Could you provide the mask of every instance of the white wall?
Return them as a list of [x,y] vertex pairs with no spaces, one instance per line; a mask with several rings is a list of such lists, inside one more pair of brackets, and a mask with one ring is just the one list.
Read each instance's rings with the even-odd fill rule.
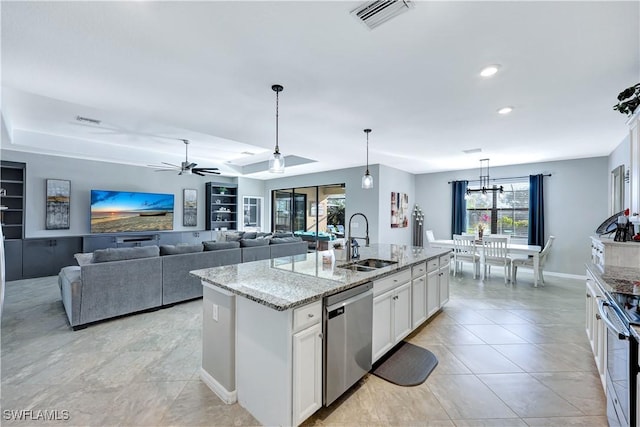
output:
[[406,215],[411,215],[416,202],[415,195],[415,175],[396,169],[381,164],[380,169],[379,177],[376,183],[376,188],[379,194],[379,219],[378,230],[379,242],[383,243],[412,245],[412,224],[411,217],[409,217],[409,226],[405,228],[391,228],[391,192],[407,193],[409,198],[409,210]]
[[[178,175],[172,172],[156,172],[151,168],[132,166],[103,162],[76,159],[6,150],[0,150],[0,159],[26,163],[26,191],[25,238],[84,235],[90,233],[90,189],[164,193],[174,194],[174,231],[193,231],[205,229],[205,182],[211,181],[235,183],[235,179],[215,176],[205,177],[194,175]],[[69,230],[45,230],[45,181],[49,178],[71,180],[71,221]],[[198,189],[198,219],[196,227],[183,227],[182,222],[183,191],[186,188]]]
[[[543,173],[553,175],[544,178],[545,204],[545,238],[553,234],[556,238],[545,270],[570,274],[584,275],[584,263],[589,260],[590,254],[588,236],[593,235],[599,224],[608,217],[608,157],[592,158],[499,167],[492,167],[490,171],[491,178],[504,178]],[[437,239],[451,239],[451,186],[447,181],[458,180],[478,180],[478,169],[465,170],[432,174],[417,175],[415,184],[417,201],[425,212],[425,229],[432,229]]]

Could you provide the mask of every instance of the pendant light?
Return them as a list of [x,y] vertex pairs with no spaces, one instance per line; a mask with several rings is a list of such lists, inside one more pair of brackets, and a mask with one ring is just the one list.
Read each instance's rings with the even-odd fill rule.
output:
[[371,129],[364,129],[365,134],[366,132],[367,138],[367,147],[366,151],[367,159],[367,164],[366,171],[363,177],[362,178],[362,188],[365,189],[372,189],[374,184],[374,181],[372,176],[369,171],[368,162],[368,152],[369,134],[371,131]]
[[282,85],[274,84],[276,85],[272,85],[272,90],[276,92],[276,138],[275,149],[269,160],[269,172],[274,173],[284,173],[285,163],[285,159],[283,155],[279,152],[278,136],[279,100],[279,94],[283,89]]

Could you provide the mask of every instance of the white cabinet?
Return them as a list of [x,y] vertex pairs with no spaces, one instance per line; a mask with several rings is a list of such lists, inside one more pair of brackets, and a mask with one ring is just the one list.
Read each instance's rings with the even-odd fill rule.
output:
[[237,399],[239,404],[248,410],[262,425],[299,425],[322,406],[322,300],[290,310],[279,311],[245,298],[236,298],[236,360],[235,368]]
[[627,121],[630,131],[630,181],[629,185],[630,197],[629,206],[632,213],[636,213],[640,212],[640,109]]
[[604,297],[596,282],[596,280],[589,270],[587,270],[586,289],[586,309],[585,328],[588,339],[591,346],[597,368],[603,387],[605,387],[606,373],[606,342],[607,338],[606,331],[606,327],[598,312],[598,300]]
[[411,268],[407,269],[379,280],[374,281],[372,348],[372,361],[374,362],[412,331],[411,298]]
[[434,314],[448,302],[449,298],[449,279],[450,257],[448,254],[435,259],[427,261],[427,306],[428,318]]
[[405,283],[394,290],[393,305],[393,319],[394,343],[398,343],[412,331],[411,306],[411,290],[410,283]]
[[422,263],[412,267],[411,297],[412,305],[412,327],[415,328],[425,321],[427,318],[427,293],[426,270],[426,263]]
[[293,335],[293,416],[294,424],[297,425],[301,423],[322,406],[322,327],[318,317],[317,323]]
[[439,272],[438,276],[439,286],[439,307],[442,308],[449,300],[449,279],[450,261],[450,257],[448,254],[445,256],[441,256],[439,259]]

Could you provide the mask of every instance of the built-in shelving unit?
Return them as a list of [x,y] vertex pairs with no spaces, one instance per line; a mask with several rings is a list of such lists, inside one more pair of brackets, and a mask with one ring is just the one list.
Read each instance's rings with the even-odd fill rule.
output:
[[4,236],[6,240],[17,239],[22,239],[24,234],[24,216],[25,172],[26,164],[17,162],[0,161],[0,186],[4,191],[6,195],[0,195],[0,204],[3,208],[0,212],[0,221],[2,224]]
[[206,185],[206,230],[220,230],[224,229],[231,230],[235,230],[238,228],[237,219],[237,208],[238,204],[237,195],[237,185],[225,183],[208,182]]

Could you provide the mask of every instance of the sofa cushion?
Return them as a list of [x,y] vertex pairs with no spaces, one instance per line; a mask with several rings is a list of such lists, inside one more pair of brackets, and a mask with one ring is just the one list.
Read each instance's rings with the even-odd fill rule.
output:
[[240,246],[243,247],[250,247],[265,246],[269,245],[270,239],[266,239],[262,238],[264,239],[244,239],[240,240]]
[[155,245],[148,246],[127,248],[111,248],[95,250],[93,254],[93,263],[117,261],[142,258],[157,257],[159,256],[159,247]]
[[77,253],[73,255],[79,266],[83,266],[85,265],[92,264],[93,262],[93,253]]
[[202,242],[205,251],[210,251],[230,249],[240,248],[240,243],[236,241],[234,242],[223,242],[207,241]]
[[167,255],[172,255],[192,253],[201,252],[203,251],[203,244],[190,244],[183,243],[176,245],[160,245],[160,256]]
[[256,239],[257,235],[257,232],[244,232],[243,236],[242,234],[242,239]]
[[273,235],[274,238],[279,238],[294,237],[293,233],[291,232],[277,232],[273,233]]
[[294,237],[292,236],[290,237],[279,237],[281,238],[275,237],[271,239],[270,238],[270,243],[273,244],[293,243],[302,241],[302,238],[298,237]]
[[261,238],[272,238],[273,236],[271,232],[257,232],[257,234],[256,238],[260,239]]

